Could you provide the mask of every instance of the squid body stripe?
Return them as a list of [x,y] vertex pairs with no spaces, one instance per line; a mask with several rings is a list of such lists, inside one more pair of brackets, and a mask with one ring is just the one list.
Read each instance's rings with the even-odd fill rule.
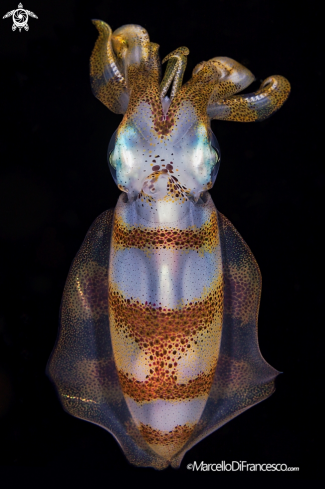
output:
[[[131,414],[143,436],[156,452],[170,456],[181,447],[191,434],[203,411],[210,389],[218,358],[223,314],[223,282],[220,245],[215,209],[205,213],[205,218],[196,232],[196,238],[210,226],[210,234],[213,238],[208,248],[200,255],[194,246],[191,250],[165,249],[161,242],[148,254],[141,239],[137,248],[139,229],[133,222],[125,222],[126,215],[117,208],[115,218],[115,226],[128,227],[129,248],[125,239],[122,249],[119,237],[112,239],[109,280],[109,312],[112,343],[121,386]],[[181,230],[174,227],[174,243],[177,243],[177,236],[193,232],[193,226]],[[152,223],[147,229],[142,224],[141,229],[142,234],[153,235]],[[156,279],[151,282],[150,275]]]

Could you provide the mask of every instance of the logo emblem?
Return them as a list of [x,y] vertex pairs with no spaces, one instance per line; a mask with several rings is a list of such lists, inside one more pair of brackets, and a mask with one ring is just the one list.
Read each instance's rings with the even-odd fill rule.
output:
[[23,8],[23,4],[19,3],[18,8],[9,12],[6,13],[3,17],[3,19],[7,18],[11,16],[12,16],[13,21],[12,30],[14,31],[18,28],[20,33],[22,28],[24,28],[27,32],[29,29],[28,22],[28,18],[29,16],[37,19],[39,18],[32,12]]

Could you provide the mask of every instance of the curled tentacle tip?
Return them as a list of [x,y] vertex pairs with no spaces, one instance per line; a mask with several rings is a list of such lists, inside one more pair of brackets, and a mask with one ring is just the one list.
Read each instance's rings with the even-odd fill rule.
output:
[[162,64],[163,64],[167,61],[173,57],[182,56],[180,55],[187,56],[188,56],[190,52],[188,48],[184,46],[183,46],[179,48],[178,48],[171,53],[164,57],[163,61],[162,59]]
[[280,82],[287,84],[289,84],[289,82],[286,78],[281,75],[271,75],[264,80],[263,79],[262,85],[264,85],[264,86],[271,83],[274,80],[278,80]]
[[177,49],[178,54],[181,54],[187,56],[189,55],[190,51],[187,47],[183,46]]
[[101,20],[97,19],[91,19],[92,24],[96,27],[99,32],[103,30],[107,30],[110,31],[111,29],[109,25]]
[[261,90],[269,85],[272,89],[283,93],[284,98],[283,102],[287,99],[291,91],[291,85],[289,81],[284,77],[281,75],[272,75],[263,81],[261,85]]

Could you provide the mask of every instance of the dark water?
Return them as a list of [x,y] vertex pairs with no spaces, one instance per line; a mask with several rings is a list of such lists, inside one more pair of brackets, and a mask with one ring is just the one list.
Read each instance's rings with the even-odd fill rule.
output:
[[[239,481],[266,483],[281,480],[298,484],[300,480],[319,478],[321,473],[320,454],[317,448],[322,422],[319,396],[323,387],[321,372],[324,282],[321,267],[323,259],[322,216],[325,179],[321,114],[323,67],[320,61],[319,8],[288,2],[205,0],[195,3],[179,0],[168,3],[52,0],[26,0],[25,8],[35,12],[39,19],[29,18],[29,32],[11,31],[12,19],[1,19],[0,40],[1,73],[0,192],[0,278],[1,296],[0,325],[0,484],[7,488],[32,479],[37,487],[109,484],[114,481],[185,483],[190,478],[197,483]],[[292,95],[276,115],[261,123],[245,124],[217,121],[212,126],[220,144],[222,159],[217,181],[211,193],[217,208],[230,219],[249,245],[261,268],[263,279],[262,298],[259,322],[259,337],[262,354],[271,365],[285,373],[277,380],[277,392],[269,399],[235,419],[192,449],[178,471],[168,470],[160,475],[151,469],[136,469],[128,464],[113,437],[99,428],[71,417],[62,410],[53,388],[45,375],[46,363],[55,342],[61,296],[70,264],[93,220],[106,209],[114,206],[120,192],[114,185],[106,161],[107,144],[122,117],[109,112],[91,93],[89,79],[89,58],[97,35],[90,18],[99,18],[109,23],[113,29],[128,23],[138,23],[148,30],[151,40],[160,44],[161,59],[180,45],[190,48],[185,82],[197,63],[215,56],[229,56],[247,66],[257,76],[251,91],[258,89],[260,81],[273,74],[282,74],[292,83]],[[191,473],[185,467],[196,460],[215,463],[245,460],[251,463],[283,463],[301,468],[299,473]],[[1,16],[17,7],[13,0],[1,2]]]

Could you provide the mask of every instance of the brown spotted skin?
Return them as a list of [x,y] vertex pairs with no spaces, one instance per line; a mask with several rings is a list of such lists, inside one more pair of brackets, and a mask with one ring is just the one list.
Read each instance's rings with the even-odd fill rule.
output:
[[139,25],[125,25],[114,31],[103,21],[93,20],[99,34],[89,63],[93,94],[113,112],[125,115],[110,145],[109,162],[115,183],[123,192],[114,210],[104,212],[92,225],[70,269],[62,299],[59,336],[48,364],[48,374],[54,383],[65,410],[75,416],[103,427],[117,439],[128,460],[135,465],[160,469],[179,466],[186,452],[202,439],[236,416],[273,393],[277,372],[263,358],[258,346],[257,323],[261,289],[261,274],[250,249],[229,221],[217,211],[208,192],[214,183],[220,161],[220,151],[210,125],[212,119],[248,122],[263,120],[281,107],[290,93],[290,83],[280,75],[268,77],[256,93],[237,95],[256,79],[249,70],[230,58],[218,57],[199,63],[194,69],[190,80],[182,85],[189,50],[185,47],[178,48],[162,61],[167,63],[163,78],[157,44],[150,41],[147,31]]
[[133,248],[142,249],[147,251],[159,249],[176,250],[194,250],[201,254],[205,251],[211,251],[215,245],[219,245],[219,239],[216,213],[212,213],[210,219],[199,228],[194,225],[184,230],[176,229],[169,226],[153,229],[149,229],[144,226],[132,226],[128,225],[120,218],[115,218],[113,237],[115,249],[120,249]]

